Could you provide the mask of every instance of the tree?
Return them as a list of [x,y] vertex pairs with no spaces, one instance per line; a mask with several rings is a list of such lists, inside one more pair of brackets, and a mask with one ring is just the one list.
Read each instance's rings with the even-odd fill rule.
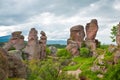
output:
[[111,34],[110,38],[112,39],[112,42],[115,42],[116,40],[117,28],[119,26],[115,25],[117,26],[113,26],[111,30]]

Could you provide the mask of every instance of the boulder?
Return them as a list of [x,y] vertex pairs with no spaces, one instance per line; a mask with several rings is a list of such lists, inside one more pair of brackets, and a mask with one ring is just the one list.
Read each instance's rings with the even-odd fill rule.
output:
[[8,77],[13,78],[15,77],[20,78],[27,78],[27,71],[26,66],[19,57],[14,54],[8,54],[8,64],[9,72]]
[[79,55],[79,48],[81,47],[84,40],[85,35],[84,31],[84,27],[81,25],[75,25],[77,26],[73,26],[70,30],[70,37],[67,41],[67,47],[66,48],[69,52],[70,50],[70,53],[74,56]]
[[7,42],[3,48],[8,51],[11,47],[13,47],[17,50],[20,50],[24,48],[25,47],[24,42],[24,36],[20,34],[23,32],[19,31],[16,31],[12,33],[12,37],[10,39],[8,43]]
[[49,47],[50,53],[51,54],[54,56],[55,56],[57,52],[57,48],[55,46],[51,46]]
[[72,41],[74,40],[70,40],[68,41],[69,45],[68,43],[66,49],[74,56],[78,56],[80,53],[79,54],[80,50],[79,52],[79,47],[77,43],[78,42]]
[[77,26],[73,26],[70,30],[70,39],[76,42],[78,42],[76,43],[80,46],[78,47],[81,47],[81,45],[84,39],[85,35],[84,31],[84,27],[81,25],[75,25]]
[[7,54],[4,49],[0,48],[0,80],[6,80],[8,76],[8,71],[9,73],[8,69],[8,65]]

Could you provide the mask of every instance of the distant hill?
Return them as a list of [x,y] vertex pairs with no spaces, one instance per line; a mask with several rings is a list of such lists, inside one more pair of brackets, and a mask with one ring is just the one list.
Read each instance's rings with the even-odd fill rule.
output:
[[[47,44],[57,44],[66,45],[68,43],[64,40],[49,40],[48,39]],[[1,36],[0,38],[0,42],[8,42],[11,36],[12,35],[8,35],[6,36]]]
[[47,44],[57,44],[66,45],[67,43],[67,41],[63,40],[49,40],[48,39]]
[[8,42],[11,36],[12,35],[8,35],[6,36],[1,36],[0,38],[0,42]]

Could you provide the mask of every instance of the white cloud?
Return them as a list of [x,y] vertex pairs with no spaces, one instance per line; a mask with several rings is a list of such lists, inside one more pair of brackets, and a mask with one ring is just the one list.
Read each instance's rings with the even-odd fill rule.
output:
[[120,1],[119,0],[115,0],[115,2],[113,4],[114,9],[118,10],[119,12],[120,10]]

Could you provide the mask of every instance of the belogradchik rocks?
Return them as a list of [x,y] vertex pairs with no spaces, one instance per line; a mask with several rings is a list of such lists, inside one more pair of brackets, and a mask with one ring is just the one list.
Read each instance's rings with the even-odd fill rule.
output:
[[24,36],[20,34],[23,32],[19,31],[16,31],[12,33],[12,37],[10,39],[8,43],[7,42],[3,48],[7,51],[11,48],[13,47],[17,50],[20,50],[24,48],[25,47],[24,42]]
[[8,63],[7,54],[4,49],[0,48],[0,80],[6,80],[6,79],[8,76],[8,71],[9,73],[8,68]]
[[28,56],[28,57],[29,60],[34,59],[39,59],[40,57],[40,48],[37,34],[38,34],[37,30],[35,28],[31,28],[31,29],[29,33],[27,46],[25,47],[24,51]]
[[10,77],[25,78],[27,77],[26,69],[27,71],[26,66],[23,62],[21,62],[23,61],[14,54],[11,54],[5,51],[4,49],[0,48],[0,80],[6,80],[6,78]]
[[116,41],[117,45],[120,46],[120,22],[117,26],[117,30]]
[[67,41],[67,45],[66,49],[72,53],[72,55],[79,55],[79,49],[81,46],[83,42],[85,35],[84,31],[84,27],[81,25],[75,25],[77,26],[73,26],[70,30],[70,37]]
[[92,19],[90,23],[87,23],[86,28],[86,37],[85,41],[86,45],[90,50],[92,52],[93,56],[96,56],[96,53],[95,53],[97,41],[95,38],[98,30],[98,24],[96,19]]
[[40,59],[44,59],[46,56],[46,47],[47,37],[45,32],[43,31],[40,32],[41,36],[39,42],[41,52],[40,50]]

